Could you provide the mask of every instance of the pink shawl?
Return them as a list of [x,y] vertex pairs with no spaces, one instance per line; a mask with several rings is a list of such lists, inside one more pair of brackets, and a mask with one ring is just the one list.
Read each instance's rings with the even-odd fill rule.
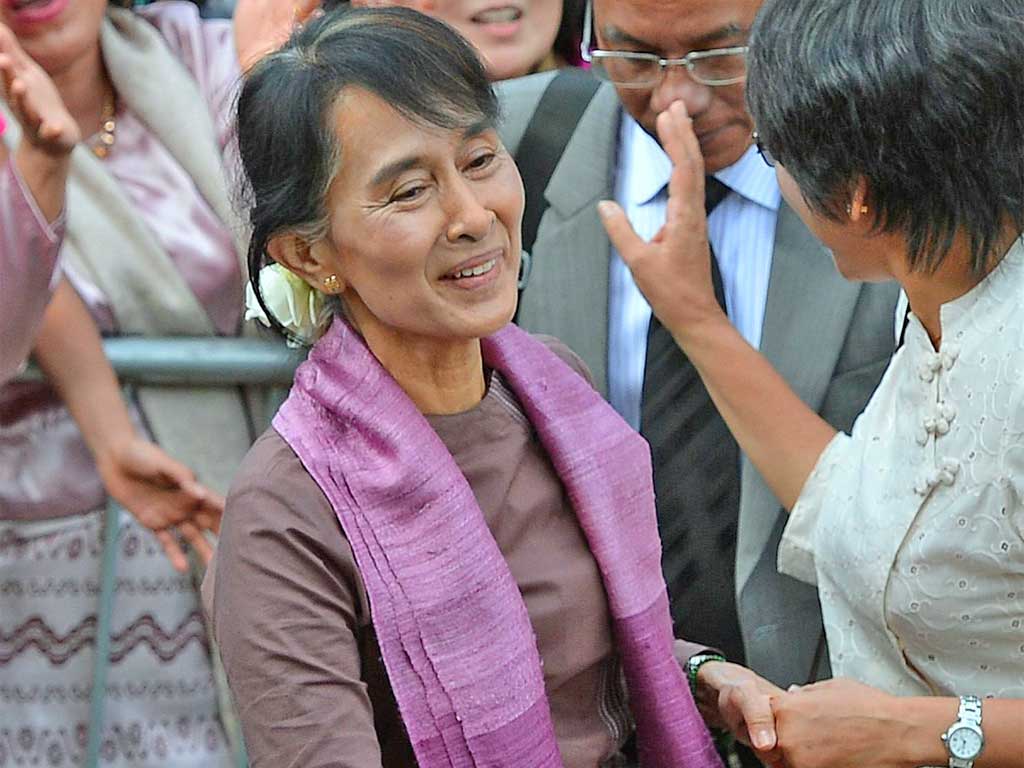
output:
[[[544,689],[541,662],[525,604],[466,481],[447,449],[408,397],[345,322],[337,319],[298,371],[292,393],[273,422],[330,501],[352,548],[365,585],[384,663],[419,765],[423,767],[553,768],[562,765]],[[485,365],[500,372],[519,399],[565,487],[603,578],[637,729],[643,768],[720,768],[720,762],[672,650],[673,636],[661,568],[648,447],[583,379],[541,343],[512,325],[482,341]]]

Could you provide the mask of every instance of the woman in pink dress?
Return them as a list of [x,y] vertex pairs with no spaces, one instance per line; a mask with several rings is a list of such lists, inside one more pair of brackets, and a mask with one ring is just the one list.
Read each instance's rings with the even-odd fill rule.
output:
[[[97,0],[1,1],[0,15],[5,161],[0,177],[0,214],[3,218],[0,299],[17,320],[4,331],[3,378],[21,363],[30,344],[50,382],[9,382],[0,387],[0,674],[0,765],[81,762],[87,726],[97,608],[101,522],[112,475],[96,457],[96,432],[133,427],[130,418],[92,393],[116,391],[90,323],[82,322],[83,305],[104,335],[236,335],[240,329],[244,268],[240,255],[242,233],[233,216],[223,162],[230,140],[228,109],[239,70],[235,36],[229,22],[202,21],[191,3],[157,3],[137,13]],[[118,534],[118,571],[100,758],[103,765],[224,766],[235,763],[222,723],[206,632],[191,577],[163,553],[185,536],[204,555],[201,527],[216,528],[215,520],[194,518],[172,528],[145,514],[121,516]],[[132,416],[138,428],[193,469],[201,482],[222,490],[250,441],[251,421],[257,418],[238,389],[145,387],[135,391]],[[34,79],[33,95],[48,87],[68,120],[61,138],[46,143],[44,125],[27,117],[11,61]],[[23,175],[22,155],[41,149],[58,157],[42,180]],[[265,13],[237,42],[243,49],[279,19]],[[257,16],[281,2],[249,3]],[[66,281],[52,278],[58,258]],[[43,316],[51,284],[57,289]]]

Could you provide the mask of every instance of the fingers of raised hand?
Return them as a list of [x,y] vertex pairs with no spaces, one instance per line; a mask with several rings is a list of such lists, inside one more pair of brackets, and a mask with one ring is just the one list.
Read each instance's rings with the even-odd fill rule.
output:
[[294,5],[293,17],[296,23],[303,23],[315,14],[320,8],[321,4],[321,0],[301,0]]
[[658,116],[657,123],[658,135],[662,145],[675,167],[682,167],[691,172],[703,173],[703,158],[698,140],[694,131],[692,121],[683,102],[677,100]]
[[27,58],[16,37],[11,29],[0,22],[0,53],[10,57],[11,61],[22,62]]
[[191,522],[183,522],[177,526],[179,531],[196,553],[203,564],[208,564],[213,555],[213,549],[200,528]]
[[177,538],[173,532],[165,529],[166,530],[155,531],[154,534],[160,543],[172,565],[178,572],[185,573],[188,569],[188,559]]
[[602,223],[614,247],[628,265],[640,255],[645,245],[644,241],[637,235],[624,210],[616,202],[606,200],[598,203],[598,211],[601,217]]

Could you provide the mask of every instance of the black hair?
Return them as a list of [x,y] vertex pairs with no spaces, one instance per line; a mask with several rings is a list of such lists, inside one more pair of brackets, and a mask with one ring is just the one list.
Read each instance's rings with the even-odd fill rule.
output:
[[464,128],[481,123],[496,124],[499,107],[484,69],[472,47],[442,21],[404,8],[354,8],[343,5],[306,24],[279,50],[260,60],[246,75],[237,104],[237,133],[244,183],[243,203],[248,212],[251,237],[248,254],[249,279],[257,298],[276,330],[288,334],[264,303],[258,274],[270,259],[266,248],[273,237],[292,231],[312,243],[325,236],[328,224],[325,201],[343,154],[333,125],[334,108],[345,88],[358,87],[376,95],[412,121],[441,128]]
[[569,64],[575,64],[579,63],[585,0],[564,0],[562,17],[559,28],[553,47],[554,53],[563,61]]
[[907,237],[910,268],[931,271],[941,264],[961,231],[969,238],[972,272],[986,273],[1008,223],[1024,230],[1024,91],[1020,84],[1024,59],[1024,0],[766,0],[752,31],[747,84],[747,101],[762,141],[793,177],[810,209],[835,221],[842,217],[858,177],[868,180],[871,211],[878,232],[899,232]]

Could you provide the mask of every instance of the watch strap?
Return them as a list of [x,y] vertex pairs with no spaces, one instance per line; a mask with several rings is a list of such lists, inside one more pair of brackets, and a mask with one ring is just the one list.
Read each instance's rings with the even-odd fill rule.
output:
[[954,722],[943,735],[942,739],[945,744],[949,753],[949,768],[973,768],[975,761],[981,753],[981,751],[969,758],[960,758],[953,755],[949,743],[949,739],[958,728],[968,727],[982,734],[982,745],[984,741],[982,730],[982,702],[979,697],[971,695],[959,696],[959,703],[957,717]]
[[697,678],[701,667],[706,663],[713,661],[725,662],[728,660],[722,655],[715,652],[708,651],[695,654],[688,659],[686,663],[686,671],[690,689],[692,695],[696,700],[697,690]]

